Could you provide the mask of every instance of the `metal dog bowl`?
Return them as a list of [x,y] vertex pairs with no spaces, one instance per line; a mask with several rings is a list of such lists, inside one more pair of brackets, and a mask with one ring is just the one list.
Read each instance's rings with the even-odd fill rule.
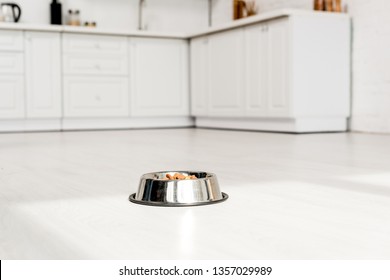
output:
[[[188,171],[164,171],[160,172],[148,173],[141,176],[139,187],[137,193],[130,195],[129,200],[134,203],[153,206],[166,206],[170,207],[191,206],[205,205],[209,204],[218,203],[224,201],[228,198],[227,194],[221,192],[219,186],[216,175],[212,173]],[[165,180],[166,174],[174,175],[176,173],[180,173],[186,176],[196,175],[197,179],[181,180]]]

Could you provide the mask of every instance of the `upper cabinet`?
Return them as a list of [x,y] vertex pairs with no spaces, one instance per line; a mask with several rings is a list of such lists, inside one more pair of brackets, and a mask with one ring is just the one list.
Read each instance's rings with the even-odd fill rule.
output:
[[169,39],[145,38],[129,38],[130,68],[130,92],[131,116],[185,116],[189,114],[189,64],[188,44],[187,40]]
[[25,37],[25,54],[26,84],[27,118],[59,118],[62,116],[61,107],[61,67],[61,53],[60,34],[56,33],[34,32],[26,32]]

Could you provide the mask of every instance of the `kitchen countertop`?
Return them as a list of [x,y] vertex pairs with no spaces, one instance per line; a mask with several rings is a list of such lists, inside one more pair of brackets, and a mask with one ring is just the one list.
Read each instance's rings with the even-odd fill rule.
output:
[[135,30],[131,31],[112,29],[96,28],[77,26],[71,26],[61,25],[63,26],[49,25],[30,24],[22,23],[0,23],[0,30],[13,30],[32,31],[55,32],[69,33],[88,34],[104,35],[123,36],[148,37],[166,38],[187,39],[189,35],[182,33],[169,32],[151,31],[143,31]]
[[[0,138],[1,155],[0,168],[0,259],[261,259],[390,259],[390,179],[389,136],[364,134],[344,133],[297,135],[196,129],[161,129],[153,130],[11,134],[2,134]],[[226,202],[207,206],[180,208],[149,207],[130,203],[127,196],[136,191],[140,174],[167,169],[207,170],[217,174],[222,190],[231,196]]]
[[332,13],[293,9],[282,9],[263,13],[255,16],[254,16],[230,22],[195,32],[187,33],[166,32],[158,31],[149,31],[127,30],[111,29],[69,26],[64,25],[60,26],[19,23],[0,23],[0,30],[19,30],[34,31],[57,32],[63,32],[85,34],[98,34],[107,35],[124,36],[147,37],[172,38],[181,39],[190,39],[196,37],[223,31],[236,28],[261,22],[277,18],[288,16],[319,16],[329,18],[349,19],[351,17],[347,14]]

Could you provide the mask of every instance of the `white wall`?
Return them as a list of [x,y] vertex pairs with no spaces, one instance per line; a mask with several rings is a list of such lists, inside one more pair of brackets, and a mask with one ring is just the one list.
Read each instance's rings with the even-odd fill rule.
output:
[[[174,32],[198,30],[200,28],[207,27],[207,0],[146,0],[146,5],[144,11],[144,22],[147,26],[149,30],[162,31],[170,31]],[[138,23],[138,6],[139,0],[61,0],[64,14],[70,9],[79,9],[81,12],[81,17],[82,21],[96,21],[99,27],[104,28],[115,28],[123,30],[136,30]],[[21,21],[27,23],[33,23],[48,24],[50,20],[50,14],[49,5],[52,0],[14,0],[23,8]]]

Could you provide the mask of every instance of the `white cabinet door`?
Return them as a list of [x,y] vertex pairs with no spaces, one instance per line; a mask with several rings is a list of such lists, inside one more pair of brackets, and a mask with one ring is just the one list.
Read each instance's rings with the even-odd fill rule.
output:
[[93,75],[114,75],[118,76],[121,75],[126,76],[128,73],[128,60],[124,59],[124,55],[116,55],[108,54],[110,55],[99,54],[101,55],[93,54],[64,54],[63,59],[63,68],[64,74],[76,75],[80,74]]
[[127,53],[126,43],[127,41],[125,36],[114,36],[98,35],[76,34],[66,33],[63,34],[62,47],[64,53],[99,54],[105,54],[126,55]]
[[66,76],[64,79],[64,117],[125,117],[129,115],[128,92],[128,79],[125,77],[104,77],[100,76],[94,77],[80,77]]
[[267,116],[267,94],[269,90],[268,74],[269,60],[268,50],[269,48],[269,35],[266,24],[258,24],[256,25],[245,28],[245,74],[246,96],[245,112],[247,116]]
[[61,58],[60,37],[59,33],[39,32],[26,32],[25,37],[26,45],[26,90],[27,118],[60,118],[62,114],[61,111]]
[[0,74],[23,74],[24,72],[24,60],[23,53],[15,52],[16,53],[10,52],[0,52]]
[[23,80],[23,76],[16,76],[0,75],[0,119],[17,119],[24,118],[24,98],[23,90],[24,92]]
[[208,80],[209,76],[208,48],[208,37],[200,37],[191,40],[191,114],[194,116],[207,116],[208,111],[207,107],[208,101],[209,84]]
[[289,92],[290,84],[289,78],[290,71],[289,54],[290,50],[288,36],[289,19],[278,19],[267,24],[267,30],[269,38],[269,47],[268,51],[269,61],[268,71],[269,75],[268,100],[268,115],[278,117],[289,117],[291,113],[291,108]]
[[0,51],[14,51],[12,52],[18,51],[22,51],[23,49],[23,31],[5,30],[0,30]]
[[235,30],[224,32],[209,36],[209,79],[210,87],[208,103],[209,116],[244,116],[245,93],[243,77],[244,79],[244,32],[243,27]]
[[136,38],[129,39],[130,49],[130,56],[131,116],[184,116],[189,115],[189,106],[188,102],[189,96],[189,88],[188,81],[189,77],[188,52],[188,44],[186,40],[166,39]]

